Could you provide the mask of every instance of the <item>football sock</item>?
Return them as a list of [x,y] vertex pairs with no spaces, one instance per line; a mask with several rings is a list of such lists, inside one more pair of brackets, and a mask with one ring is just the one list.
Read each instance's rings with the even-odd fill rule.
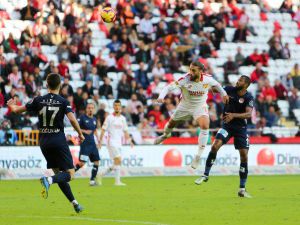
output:
[[71,177],[69,173],[67,172],[60,172],[58,173],[53,176],[52,177],[52,183],[56,183],[69,182],[71,179]]
[[78,163],[75,167],[75,171],[78,171],[81,167]]
[[115,168],[115,183],[120,183],[120,165],[116,165]]
[[97,175],[98,169],[98,165],[93,165],[92,171],[91,172],[91,176],[90,180],[94,180]]
[[207,159],[206,162],[205,170],[204,175],[209,176],[210,171],[212,166],[213,165],[217,155],[217,153],[211,151],[209,154]]
[[200,156],[201,156],[201,155],[205,149],[206,146],[208,141],[209,134],[209,130],[203,130],[203,128],[200,132],[198,139],[198,145],[199,143],[198,150],[198,154],[196,155]]
[[164,128],[164,135],[167,135],[171,133],[173,129],[174,128],[170,128],[168,127],[169,123],[166,123],[166,124]]
[[241,162],[240,165],[239,175],[240,177],[240,188],[245,188],[246,183],[247,179],[248,171],[248,165],[247,161],[245,164],[245,162]]
[[69,184],[70,183],[64,182],[60,182],[62,183],[58,183],[58,185],[61,190],[67,198],[69,201],[73,203],[73,202],[75,199],[71,190],[71,188]]
[[114,166],[110,166],[112,167],[108,167],[103,173],[102,171],[102,176],[104,176],[108,174],[109,173],[114,170]]

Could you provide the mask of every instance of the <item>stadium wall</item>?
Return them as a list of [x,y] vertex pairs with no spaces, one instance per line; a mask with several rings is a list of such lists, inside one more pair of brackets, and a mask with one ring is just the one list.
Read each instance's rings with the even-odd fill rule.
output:
[[[199,175],[203,170],[209,150],[209,146],[204,152],[201,158],[199,169],[195,171],[189,167],[193,157],[197,150],[198,145],[161,145],[159,146],[147,145],[131,147],[127,146],[123,147],[122,176],[178,176]],[[278,144],[276,145],[252,145],[249,154],[249,173],[258,175],[277,174],[300,174],[300,145],[295,144],[285,145]],[[49,175],[52,172],[46,169],[46,162],[39,148],[40,147],[0,147],[0,177],[3,179],[23,179],[38,178],[44,174]],[[225,145],[219,152],[215,165],[212,170],[212,174],[219,175],[230,175],[238,173],[239,165],[239,153],[234,149],[233,145]],[[104,146],[100,152],[102,169],[111,163],[106,147]],[[77,173],[77,177],[89,177],[91,167],[90,163],[87,167],[81,170]],[[72,146],[71,150],[74,162],[78,162],[79,146]]]

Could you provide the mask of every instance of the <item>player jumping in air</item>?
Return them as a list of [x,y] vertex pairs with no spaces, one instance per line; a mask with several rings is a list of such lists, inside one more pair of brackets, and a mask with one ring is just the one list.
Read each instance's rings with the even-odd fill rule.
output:
[[83,134],[84,134],[85,140],[80,146],[79,161],[79,162],[75,167],[75,171],[79,170],[80,168],[84,166],[87,161],[89,160],[93,163],[93,167],[91,172],[90,185],[91,186],[97,186],[96,178],[98,170],[100,157],[99,154],[95,141],[94,136],[95,135],[98,141],[99,144],[100,142],[97,131],[96,132],[97,125],[97,121],[95,117],[94,116],[95,107],[93,103],[88,103],[86,107],[86,113],[79,118],[78,121]]
[[229,104],[225,105],[223,112],[223,125],[221,129],[217,132],[216,138],[211,148],[211,150],[206,161],[206,165],[204,174],[194,182],[198,185],[204,182],[208,181],[211,168],[216,158],[218,150],[220,149],[222,145],[227,143],[231,137],[234,137],[234,144],[235,148],[239,150],[240,156],[240,168],[239,172],[240,180],[240,188],[238,192],[238,197],[251,197],[246,191],[245,187],[247,179],[248,171],[248,159],[249,141],[247,131],[247,119],[251,118],[253,106],[253,98],[249,92],[247,92],[247,89],[251,83],[251,81],[249,77],[243,75],[238,80],[235,87],[228,86],[224,88],[230,97]]
[[121,150],[123,133],[124,133],[126,140],[130,142],[132,148],[133,146],[133,142],[128,132],[128,128],[127,123],[125,117],[121,113],[122,106],[120,100],[115,100],[113,105],[114,113],[108,115],[103,124],[99,143],[101,148],[102,141],[104,136],[105,132],[107,132],[107,147],[111,160],[113,160],[113,165],[107,169],[102,173],[101,172],[101,177],[105,176],[108,172],[115,171],[115,186],[122,186],[127,185],[121,182],[120,177],[121,157]]
[[154,144],[158,144],[162,143],[165,139],[169,138],[173,129],[177,124],[186,120],[192,117],[196,120],[198,124],[201,129],[198,140],[199,145],[198,152],[194,158],[192,162],[191,167],[195,169],[198,167],[200,161],[200,157],[206,146],[208,140],[209,134],[209,118],[207,100],[209,88],[213,87],[218,90],[222,97],[225,104],[229,101],[229,99],[226,92],[216,80],[212,78],[212,76],[205,73],[205,69],[204,65],[197,61],[195,61],[190,64],[189,73],[177,81],[170,84],[163,89],[158,98],[156,102],[163,103],[164,99],[168,92],[173,90],[177,88],[181,88],[182,97],[180,102],[178,105],[176,110],[169,121],[166,125],[164,129],[164,133],[155,140]]
[[42,186],[42,196],[46,199],[48,196],[48,192],[51,185],[57,183],[61,190],[72,204],[77,213],[81,212],[83,209],[75,199],[71,190],[69,183],[74,177],[75,172],[71,153],[65,137],[63,120],[66,114],[75,130],[76,130],[82,143],[85,139],[81,131],[78,123],[72,111],[68,101],[59,95],[61,83],[60,75],[53,73],[47,76],[47,80],[48,94],[41,96],[35,98],[24,106],[18,106],[13,99],[10,99],[7,104],[14,113],[21,113],[26,111],[38,113],[39,123],[39,133],[40,147],[47,162],[47,168],[52,169],[55,174],[54,176],[44,177],[40,179]]

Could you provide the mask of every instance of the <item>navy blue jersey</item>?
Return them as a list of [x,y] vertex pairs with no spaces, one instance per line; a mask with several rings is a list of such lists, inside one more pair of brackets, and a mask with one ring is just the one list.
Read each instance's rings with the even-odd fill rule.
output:
[[78,119],[79,124],[81,129],[86,130],[92,130],[92,133],[90,134],[89,135],[84,133],[85,141],[84,140],[83,144],[88,144],[95,143],[94,136],[94,131],[96,130],[97,126],[97,122],[96,117],[90,117],[84,114],[85,115],[81,115]]
[[[253,108],[254,101],[252,95],[248,92],[246,92],[243,96],[239,96],[237,92],[238,92],[237,87],[227,86],[224,88],[227,93],[229,97],[229,103],[224,106],[223,114],[228,113],[245,113],[246,111],[246,107],[250,107]],[[237,128],[246,127],[247,123],[247,119],[240,119],[236,118],[226,124],[223,124],[226,126],[233,127]]]
[[45,95],[37,97],[32,100],[26,104],[27,111],[34,112],[38,113],[40,138],[41,140],[57,136],[64,136],[64,122],[63,124],[65,114],[72,112],[71,105],[70,107],[69,102],[62,97],[55,94],[49,93]]

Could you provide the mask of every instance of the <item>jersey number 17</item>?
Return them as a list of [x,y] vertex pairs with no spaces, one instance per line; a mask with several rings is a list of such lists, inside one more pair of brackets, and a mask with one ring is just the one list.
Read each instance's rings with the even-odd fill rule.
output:
[[53,127],[54,120],[59,110],[59,107],[48,106],[44,106],[39,112],[39,115],[42,115],[43,119],[43,127],[46,127],[47,125],[47,114],[51,113],[52,111],[52,114],[49,122],[49,126]]

